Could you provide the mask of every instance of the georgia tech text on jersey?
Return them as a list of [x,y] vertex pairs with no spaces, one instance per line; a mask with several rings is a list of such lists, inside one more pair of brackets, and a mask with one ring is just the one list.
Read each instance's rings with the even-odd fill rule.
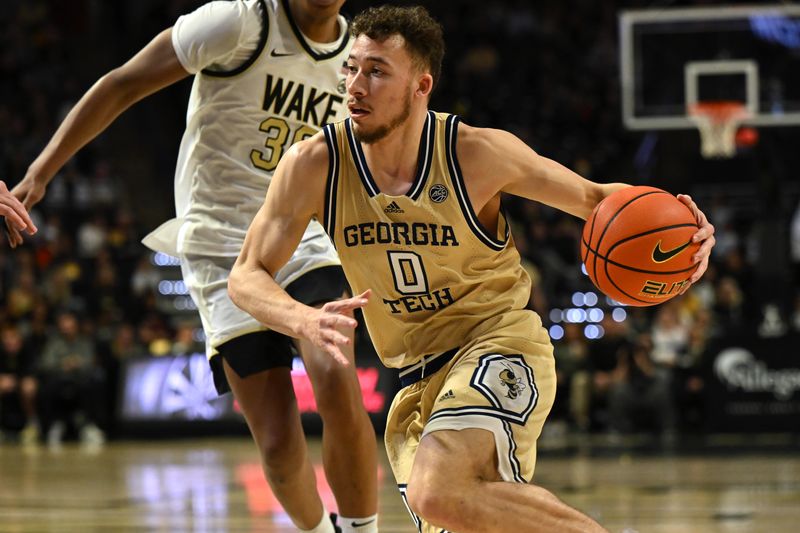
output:
[[366,222],[355,225],[346,226],[343,230],[345,246],[350,247],[363,245],[384,244],[430,246],[459,246],[453,226],[427,223],[381,222]]

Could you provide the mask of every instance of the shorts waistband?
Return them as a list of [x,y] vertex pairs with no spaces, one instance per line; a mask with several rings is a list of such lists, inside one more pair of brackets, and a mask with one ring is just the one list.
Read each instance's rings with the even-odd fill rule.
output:
[[421,361],[412,365],[403,368],[399,370],[399,378],[403,388],[417,382],[426,377],[432,375],[448,363],[456,354],[461,349],[457,347],[442,353],[423,356]]

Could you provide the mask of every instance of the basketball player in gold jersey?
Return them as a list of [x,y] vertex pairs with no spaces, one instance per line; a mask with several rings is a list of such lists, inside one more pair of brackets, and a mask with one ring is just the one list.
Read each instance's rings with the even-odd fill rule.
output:
[[[538,438],[556,392],[552,347],[538,316],[525,308],[531,287],[499,206],[501,191],[536,200],[585,219],[597,203],[626,184],[596,184],[539,155],[508,132],[463,126],[455,116],[427,111],[429,97],[439,76],[443,50],[441,28],[423,8],[384,7],[365,11],[352,22],[352,33],[356,38],[347,63],[347,85],[350,119],[327,126],[323,133],[295,146],[281,162],[265,201],[250,229],[228,285],[233,301],[271,328],[321,347],[342,364],[347,364],[339,347],[350,342],[341,331],[356,325],[346,312],[361,307],[378,354],[387,366],[398,368],[403,386],[391,406],[385,437],[386,447],[400,490],[419,531],[497,532],[516,531],[581,532],[604,531],[595,521],[561,502],[550,492],[532,484]],[[322,220],[337,249],[356,297],[315,309],[291,299],[272,278],[291,254],[310,218]],[[701,264],[691,282],[703,274],[714,239],[712,227],[688,196],[680,197],[695,212],[700,228],[692,239],[704,242],[694,259]]]

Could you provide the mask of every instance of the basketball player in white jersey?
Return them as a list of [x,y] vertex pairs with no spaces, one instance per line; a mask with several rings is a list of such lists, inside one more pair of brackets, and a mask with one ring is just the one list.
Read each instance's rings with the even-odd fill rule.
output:
[[[349,119],[327,126],[322,133],[294,146],[280,164],[263,206],[254,220],[228,285],[235,302],[277,331],[308,339],[345,365],[349,362],[339,348],[348,341],[338,328],[356,326],[345,312],[360,306],[382,362],[398,369],[404,387],[393,400],[384,440],[397,482],[419,531],[429,533],[445,531],[485,533],[518,531],[583,532],[604,531],[595,521],[561,502],[547,490],[531,484],[536,458],[536,442],[555,395],[555,374],[552,346],[537,314],[526,309],[531,287],[499,206],[502,191],[548,204],[584,219],[603,198],[627,185],[593,183],[539,155],[508,132],[462,126],[456,116],[427,111],[429,97],[439,75],[443,51],[441,28],[422,8],[384,7],[365,11],[354,19],[351,29],[356,38],[347,63]],[[312,217],[323,221],[338,251],[348,280],[357,296],[313,309],[295,300],[276,283],[275,276],[301,240],[306,225]],[[699,228],[693,239],[704,242],[694,258],[700,265],[691,282],[703,275],[713,243],[713,228],[689,197],[681,197],[697,216]]]
[[[338,12],[345,0],[246,0],[233,2],[212,2],[177,20],[124,65],[102,77],[75,106],[13,193],[29,208],[42,198],[47,184],[66,161],[136,101],[191,74],[195,75],[175,178],[176,218],[164,224],[143,241],[152,248],[180,257],[184,279],[199,310],[207,340],[207,352],[219,393],[233,390],[260,451],[264,471],[279,500],[299,530],[330,533],[334,530],[316,490],[315,474],[309,460],[291,380],[292,340],[271,330],[232,304],[227,293],[227,278],[242,245],[248,226],[263,200],[273,172],[285,151],[294,143],[311,136],[328,122],[346,117],[344,64],[351,43],[347,23]],[[312,382],[323,423],[323,455],[325,472],[336,497],[342,531],[377,532],[376,457],[374,432],[364,408],[354,366],[333,365],[322,349],[305,340],[295,341]],[[319,222],[310,221],[295,255],[276,276],[282,287],[309,306],[341,298],[345,290],[344,277],[335,251]],[[18,231],[10,230],[12,246],[23,241]],[[345,351],[353,363],[352,336]]]

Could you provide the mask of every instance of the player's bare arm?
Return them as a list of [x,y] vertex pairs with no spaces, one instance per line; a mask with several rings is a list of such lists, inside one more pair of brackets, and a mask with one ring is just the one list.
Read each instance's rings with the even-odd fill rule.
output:
[[346,366],[349,362],[338,347],[352,342],[348,338],[337,329],[356,328],[357,322],[346,313],[367,304],[369,292],[352,298],[327,303],[321,308],[308,307],[289,296],[274,280],[274,275],[289,259],[297,247],[311,219],[322,214],[328,165],[328,150],[323,134],[319,133],[312,138],[294,145],[281,159],[268,190],[265,201],[248,230],[243,247],[229,278],[228,286],[229,294],[236,305],[273,330],[297,338],[307,338]]
[[[136,102],[153,93],[184,78],[189,75],[180,63],[172,45],[171,28],[163,31],[126,63],[102,76],[73,108],[61,124],[43,151],[29,167],[25,177],[11,192],[28,209],[41,200],[48,184],[59,170],[76,152],[102,132],[123,112]],[[7,224],[11,246],[15,247],[23,242],[20,231],[12,225]]]
[[[501,130],[477,128],[460,125],[457,151],[469,194],[476,212],[481,212],[501,191],[540,202],[574,215],[585,220],[600,201],[614,192],[628,186],[622,183],[599,184],[585,179],[562,165],[538,154],[513,134]],[[703,243],[692,259],[700,265],[690,279],[691,283],[697,282],[706,270],[711,250],[715,242],[713,226],[688,195],[678,195],[678,199],[687,205],[695,215],[699,228],[692,241]]]
[[472,201],[477,212],[479,206],[475,203],[503,192],[537,201],[569,213],[585,220],[599,201],[615,191],[627,186],[621,183],[598,184],[585,179],[558,163],[540,155],[511,133],[501,130],[470,127],[462,124],[459,128],[457,152]]

